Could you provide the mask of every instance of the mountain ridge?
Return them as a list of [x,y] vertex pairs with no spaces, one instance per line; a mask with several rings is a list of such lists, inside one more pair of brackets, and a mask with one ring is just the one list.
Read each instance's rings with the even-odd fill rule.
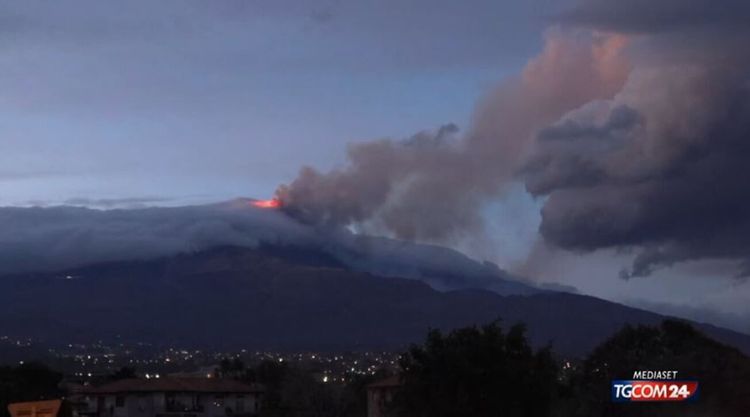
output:
[[[209,250],[150,260],[111,262],[56,272],[5,276],[0,281],[0,332],[20,333],[53,342],[88,339],[113,339],[186,345],[289,350],[352,350],[399,349],[422,339],[429,327],[445,330],[468,325],[480,325],[500,318],[507,325],[521,321],[526,323],[531,341],[539,347],[549,343],[562,355],[582,356],[625,324],[654,324],[667,317],[588,296],[547,291],[530,294],[502,295],[483,289],[464,289],[439,291],[418,280],[383,276],[347,269],[328,260],[291,252],[282,254],[284,248],[257,248],[221,247]],[[704,324],[695,325],[720,341],[750,352],[750,336]]]

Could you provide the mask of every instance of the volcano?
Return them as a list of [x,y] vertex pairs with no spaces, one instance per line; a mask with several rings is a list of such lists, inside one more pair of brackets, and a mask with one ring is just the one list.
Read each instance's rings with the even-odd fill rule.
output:
[[[422,340],[428,328],[450,329],[497,320],[527,323],[531,340],[539,346],[551,343],[560,354],[583,355],[625,324],[655,324],[665,317],[592,297],[540,288],[489,263],[478,262],[449,248],[353,234],[347,231],[322,229],[296,222],[281,210],[254,205],[254,200],[237,200],[214,205],[120,210],[93,210],[77,207],[23,208],[0,208],[0,227],[5,231],[0,242],[0,335],[30,337],[54,344],[114,339],[168,345],[297,350],[402,349],[410,343]],[[697,322],[698,327],[716,339],[750,352],[750,336]]]

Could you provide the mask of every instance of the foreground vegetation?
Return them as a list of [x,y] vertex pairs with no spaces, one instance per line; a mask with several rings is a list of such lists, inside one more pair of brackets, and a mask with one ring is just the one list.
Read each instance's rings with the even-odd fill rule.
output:
[[[454,331],[447,335],[432,331],[424,345],[412,347],[401,359],[403,387],[392,406],[391,415],[403,417],[564,416],[695,416],[746,417],[750,411],[750,359],[736,349],[721,344],[705,336],[683,321],[667,320],[659,326],[626,326],[598,347],[586,358],[577,364],[559,363],[549,348],[533,351],[526,338],[523,326],[514,326],[506,334],[496,322],[482,328],[473,327]],[[697,379],[702,387],[698,401],[693,403],[612,403],[611,398],[611,380],[630,380],[635,370],[678,370],[680,379]]]
[[[750,409],[750,359],[737,350],[714,341],[683,322],[668,320],[657,326],[625,327],[599,346],[586,358],[576,363],[558,359],[550,348],[532,349],[521,324],[513,326],[506,331],[498,323],[455,330],[447,334],[431,330],[423,344],[413,346],[400,357],[400,386],[387,412],[394,417],[601,416],[694,416],[745,417]],[[251,368],[236,360],[224,360],[216,371],[218,376],[265,384],[267,390],[261,417],[362,417],[366,415],[366,385],[387,375],[376,374],[349,381],[346,385],[325,383],[308,372],[285,363],[265,362]],[[634,370],[678,370],[680,378],[700,380],[701,388],[699,401],[692,403],[612,403],[610,399],[610,382],[616,379],[631,379]],[[7,416],[6,406],[8,402],[61,397],[59,386],[62,375],[36,363],[20,366],[0,368],[0,417]],[[124,369],[109,378],[113,379],[134,377],[134,369]]]

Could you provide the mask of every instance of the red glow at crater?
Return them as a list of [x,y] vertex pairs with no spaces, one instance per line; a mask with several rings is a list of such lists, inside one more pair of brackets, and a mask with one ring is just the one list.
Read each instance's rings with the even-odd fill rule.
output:
[[269,209],[274,209],[279,208],[281,207],[281,203],[278,199],[274,198],[275,199],[261,200],[257,200],[252,202],[251,204],[256,207],[260,208]]

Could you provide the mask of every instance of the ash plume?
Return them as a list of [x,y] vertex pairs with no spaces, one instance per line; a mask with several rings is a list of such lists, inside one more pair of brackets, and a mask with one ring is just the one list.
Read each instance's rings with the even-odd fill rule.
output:
[[309,167],[302,168],[297,179],[277,189],[277,197],[292,216],[313,224],[356,226],[404,239],[427,241],[444,241],[478,231],[482,225],[480,211],[483,204],[501,194],[515,175],[533,139],[532,133],[557,119],[570,110],[589,101],[612,96],[624,82],[628,66],[627,60],[615,51],[625,47],[624,37],[598,35],[570,37],[550,31],[544,52],[526,66],[522,74],[501,84],[478,104],[471,129],[461,136],[456,126],[450,124],[433,131],[425,131],[403,140],[383,139],[350,145],[345,167],[324,173]]
[[603,248],[634,249],[636,254],[632,267],[620,273],[623,278],[648,275],[656,269],[685,261],[705,259],[726,259],[739,261],[738,275],[748,275],[747,256],[750,251],[750,191],[746,166],[750,158],[750,55],[742,45],[750,38],[750,29],[740,24],[750,18],[748,3],[730,2],[718,10],[706,1],[628,2],[586,2],[563,17],[563,21],[603,30],[629,33],[636,40],[631,54],[638,56],[635,65],[622,89],[612,99],[589,103],[571,112],[538,133],[533,154],[525,170],[526,185],[531,194],[547,197],[542,213],[541,235],[549,242],[566,249],[585,252]]
[[539,234],[550,244],[579,253],[604,249],[631,250],[636,254],[632,267],[622,272],[623,277],[644,276],[661,267],[690,260],[727,259],[739,262],[738,275],[750,275],[750,190],[746,166],[750,159],[750,54],[745,46],[750,37],[750,7],[747,2],[732,0],[721,5],[702,0],[633,1],[585,0],[556,18],[555,27],[548,31],[544,51],[526,65],[522,73],[503,82],[479,101],[470,127],[462,134],[452,125],[402,140],[384,139],[351,145],[346,166],[326,173],[305,166],[295,180],[278,188],[277,196],[292,215],[309,223],[359,227],[399,238],[438,242],[478,233],[482,228],[482,206],[501,196],[511,182],[522,181],[530,194],[544,199]]

